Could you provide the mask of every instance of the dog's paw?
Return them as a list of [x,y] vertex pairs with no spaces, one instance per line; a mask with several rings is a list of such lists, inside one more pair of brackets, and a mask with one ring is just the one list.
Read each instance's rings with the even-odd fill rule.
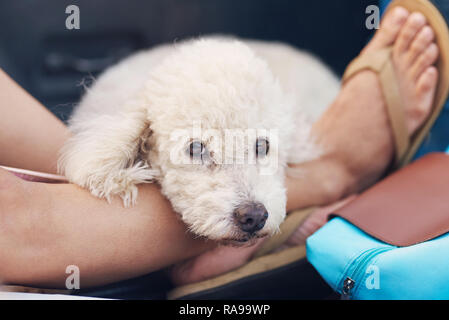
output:
[[129,168],[121,169],[109,174],[92,174],[87,177],[84,187],[88,188],[93,195],[98,197],[107,199],[109,203],[112,196],[117,195],[121,197],[126,208],[135,204],[137,199],[138,193],[137,185],[143,183],[148,183],[153,182],[155,177],[160,173],[156,170],[152,169],[146,164],[140,162]]

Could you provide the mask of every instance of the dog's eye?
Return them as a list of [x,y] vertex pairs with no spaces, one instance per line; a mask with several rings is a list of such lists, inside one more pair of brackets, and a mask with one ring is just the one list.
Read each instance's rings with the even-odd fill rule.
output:
[[194,141],[189,145],[188,152],[191,158],[198,158],[202,157],[205,153],[206,151],[206,147],[199,141]]
[[258,157],[262,157],[267,155],[269,151],[269,142],[267,139],[263,138],[258,138],[256,142],[256,156]]

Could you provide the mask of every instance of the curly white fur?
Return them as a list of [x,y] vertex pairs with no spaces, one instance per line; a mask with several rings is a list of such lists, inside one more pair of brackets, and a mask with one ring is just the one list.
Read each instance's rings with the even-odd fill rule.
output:
[[[59,164],[61,172],[72,182],[90,190],[94,195],[108,199],[114,195],[121,195],[126,206],[134,204],[138,193],[137,184],[157,181],[177,212],[194,233],[216,240],[241,239],[242,235],[233,220],[233,210],[243,203],[253,201],[261,202],[270,214],[265,225],[257,236],[275,233],[285,216],[286,196],[284,184],[285,167],[288,162],[302,162],[315,158],[320,151],[310,137],[311,124],[323,111],[337,93],[339,82],[331,72],[312,56],[282,44],[219,38],[206,38],[173,45],[166,45],[138,53],[107,70],[87,92],[69,122],[73,136],[63,148]],[[224,141],[226,130],[248,130],[248,128],[276,132],[276,140],[270,141],[271,150],[265,160],[278,164],[269,175],[262,175],[259,163],[223,163],[217,160],[227,158],[222,144],[213,144],[218,140]],[[186,151],[195,134],[194,126],[199,123],[202,131],[201,139],[211,156],[199,164],[188,164],[189,155]],[[254,158],[256,136],[248,136],[244,145],[236,146],[236,154]]]

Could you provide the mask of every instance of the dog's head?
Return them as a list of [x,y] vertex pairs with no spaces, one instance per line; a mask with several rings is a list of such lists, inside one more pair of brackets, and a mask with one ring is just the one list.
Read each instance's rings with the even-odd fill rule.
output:
[[174,208],[194,233],[212,239],[235,244],[275,233],[285,216],[286,204],[286,191],[284,185],[285,168],[293,131],[292,105],[264,61],[256,56],[247,46],[237,40],[196,40],[179,46],[175,53],[154,70],[143,92],[148,105],[148,122],[152,131],[146,143],[148,151],[144,157],[152,167],[161,173],[157,178],[163,192],[170,200]]

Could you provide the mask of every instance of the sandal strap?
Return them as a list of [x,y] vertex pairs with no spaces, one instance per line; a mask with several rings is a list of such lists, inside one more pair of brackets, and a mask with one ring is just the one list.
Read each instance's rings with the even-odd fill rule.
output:
[[408,131],[406,125],[402,98],[400,94],[399,85],[391,58],[392,47],[388,47],[371,52],[362,54],[350,63],[343,76],[343,82],[345,82],[354,75],[360,71],[368,69],[377,73],[378,75],[385,101],[395,143],[395,167],[398,166],[404,156],[409,148],[410,142]]
[[316,207],[312,207],[306,209],[296,210],[288,214],[286,218],[282,224],[281,224],[279,232],[268,239],[265,242],[256,252],[252,257],[252,259],[269,254],[270,253],[279,247],[289,239],[292,234],[293,234],[308,215],[316,209]]

